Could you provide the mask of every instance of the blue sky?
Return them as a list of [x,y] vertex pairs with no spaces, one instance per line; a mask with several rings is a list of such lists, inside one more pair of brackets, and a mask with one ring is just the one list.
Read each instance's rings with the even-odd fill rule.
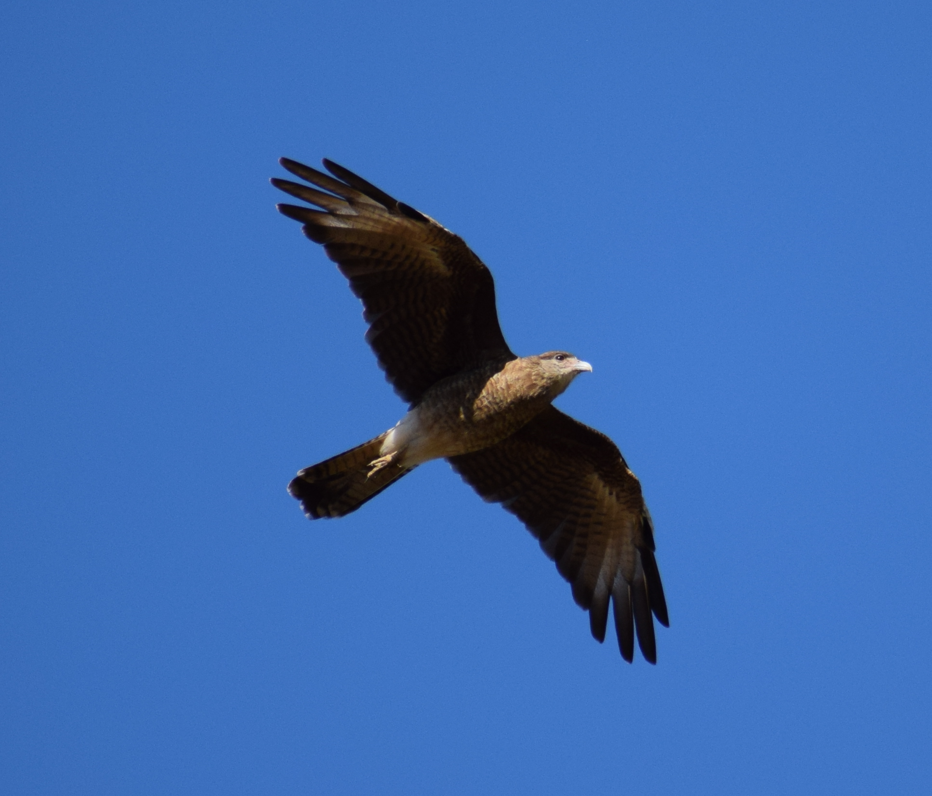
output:
[[[524,3],[10,3],[0,13],[0,213],[0,465],[0,777],[8,793],[836,793],[923,793],[929,781],[931,619],[932,405],[932,7],[924,3]],[[658,630],[659,665],[623,664],[613,642],[598,646],[564,582],[515,518],[477,498],[442,461],[425,466],[347,519],[309,524],[284,488],[295,471],[388,429],[404,412],[364,344],[360,307],[331,263],[274,209],[279,155],[313,164],[329,156],[461,234],[494,272],[504,334],[519,354],[563,348],[594,364],[557,405],[613,437],[640,478],[653,515],[672,627]]]

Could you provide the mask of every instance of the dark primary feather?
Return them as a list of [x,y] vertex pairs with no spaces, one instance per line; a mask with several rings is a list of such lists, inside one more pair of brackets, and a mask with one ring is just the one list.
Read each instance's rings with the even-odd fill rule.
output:
[[282,166],[311,185],[273,178],[273,186],[320,209],[288,204],[278,205],[283,214],[302,223],[307,237],[323,245],[364,304],[364,319],[370,324],[366,336],[390,382],[404,399],[415,404],[427,389],[441,379],[491,359],[514,356],[504,340],[497,317],[493,279],[488,269],[458,236],[344,168],[324,159],[331,176],[286,158],[281,160]]
[[655,559],[652,528],[639,483],[610,439],[573,419],[551,406],[515,434],[490,448],[450,458],[451,465],[485,500],[499,502],[523,521],[570,584],[577,604],[590,611],[591,634],[600,641],[604,640],[610,599],[613,605],[619,646],[624,659],[632,661],[635,632],[645,660],[657,662],[652,615],[668,626],[667,608]]

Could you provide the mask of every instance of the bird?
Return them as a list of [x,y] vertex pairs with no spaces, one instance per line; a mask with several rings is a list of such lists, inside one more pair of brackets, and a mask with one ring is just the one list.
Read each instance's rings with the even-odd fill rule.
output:
[[367,340],[393,389],[409,406],[396,426],[354,448],[299,471],[287,488],[310,519],[345,517],[424,462],[443,458],[485,501],[498,503],[521,520],[570,585],[575,602],[588,612],[592,637],[604,642],[610,603],[622,659],[633,662],[635,635],[644,660],[657,663],[654,618],[669,627],[667,607],[655,553],[653,524],[638,480],[610,438],[558,410],[552,403],[580,373],[592,371],[590,364],[560,349],[521,358],[508,347],[498,321],[492,273],[462,239],[428,216],[399,201],[342,166],[324,158],[325,173],[288,158],[279,159],[283,168],[302,182],[274,177],[271,185],[306,204],[279,203],[281,214],[302,224],[304,235],[324,248],[363,305]]

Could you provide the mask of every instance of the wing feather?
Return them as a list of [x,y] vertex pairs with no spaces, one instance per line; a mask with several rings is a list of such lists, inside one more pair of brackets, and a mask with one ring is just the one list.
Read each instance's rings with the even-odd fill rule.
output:
[[590,630],[598,641],[604,641],[609,605],[611,601],[620,651],[625,660],[632,661],[635,634],[645,660],[656,663],[656,644],[652,616],[664,625],[669,623],[661,581],[655,558],[652,527],[637,478],[628,468],[617,447],[606,436],[582,424],[551,406],[512,436],[487,449],[449,459],[452,466],[486,501],[498,502],[521,519],[538,540],[563,577],[571,583],[574,600],[590,613]]
[[292,160],[281,159],[283,167],[310,185],[273,177],[272,185],[314,207],[279,204],[281,214],[301,222],[307,237],[323,246],[364,305],[364,318],[370,325],[366,337],[389,381],[404,399],[415,404],[429,387],[447,376],[493,359],[514,358],[500,329],[495,303],[494,281],[488,269],[460,238],[425,215],[400,202],[348,170],[325,159],[324,164],[333,177]]

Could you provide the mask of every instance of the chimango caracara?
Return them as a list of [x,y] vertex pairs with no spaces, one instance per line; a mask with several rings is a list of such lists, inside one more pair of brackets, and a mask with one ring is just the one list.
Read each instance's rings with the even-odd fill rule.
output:
[[610,439],[550,405],[589,364],[562,350],[518,358],[507,345],[498,322],[492,275],[463,240],[436,222],[331,161],[322,161],[332,176],[284,158],[283,167],[312,186],[275,178],[274,186],[314,207],[279,204],[281,213],[302,223],[306,237],[322,245],[364,305],[368,341],[395,390],[411,407],[395,427],[353,449],[300,471],[288,488],[310,519],[346,516],[423,462],[444,457],[484,500],[498,502],[525,524],[571,586],[574,600],[589,612],[592,636],[604,641],[610,601],[622,657],[632,662],[635,631],[645,660],[657,661],[652,615],[668,626],[667,608],[655,558],[652,525],[639,483]]

